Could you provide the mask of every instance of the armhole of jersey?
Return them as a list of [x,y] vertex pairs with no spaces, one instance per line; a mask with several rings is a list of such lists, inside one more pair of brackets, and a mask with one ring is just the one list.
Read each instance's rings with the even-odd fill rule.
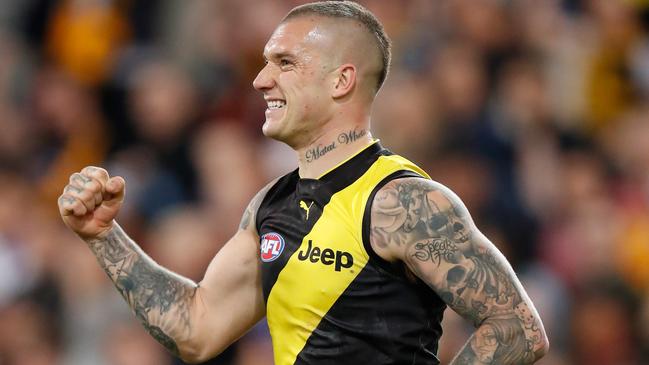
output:
[[372,191],[366,203],[363,217],[362,230],[362,237],[363,245],[370,259],[370,261],[377,265],[385,271],[394,275],[402,276],[400,268],[400,265],[387,261],[379,256],[373,249],[370,242],[371,214],[372,203],[377,192],[389,182],[396,179],[407,178],[425,178],[425,177],[411,170],[400,170],[391,174],[379,182]]
[[261,232],[261,227],[259,218],[259,214],[261,210],[264,203],[268,196],[268,191],[257,208],[255,213],[254,211],[254,218],[255,228],[257,232],[257,236],[260,237],[261,235],[260,230]]
[[254,221],[258,236],[261,236],[260,232],[261,228],[261,223],[259,219],[259,215],[262,209],[272,193],[277,189],[281,181],[288,177],[291,173],[283,176],[279,178],[277,178],[273,185],[267,189],[262,200],[257,208],[256,212],[254,212]]

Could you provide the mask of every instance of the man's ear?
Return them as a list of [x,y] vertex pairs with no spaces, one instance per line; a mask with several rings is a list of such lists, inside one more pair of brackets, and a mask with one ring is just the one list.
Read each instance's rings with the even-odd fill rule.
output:
[[332,96],[335,99],[342,98],[350,94],[356,84],[356,77],[357,73],[356,67],[352,64],[344,64],[339,67],[337,71],[337,75],[334,81]]

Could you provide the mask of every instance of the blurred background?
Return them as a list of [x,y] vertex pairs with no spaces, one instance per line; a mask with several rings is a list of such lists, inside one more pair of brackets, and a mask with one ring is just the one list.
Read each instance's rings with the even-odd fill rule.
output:
[[[209,261],[236,228],[245,205],[262,185],[295,167],[295,156],[286,146],[264,139],[260,131],[265,103],[250,83],[263,64],[262,47],[282,16],[301,1],[290,0],[121,0],[0,0],[0,365],[100,364],[117,365],[179,364],[143,331],[82,242],[63,227],[55,202],[70,174],[90,164],[103,166],[127,179],[127,199],[119,221],[159,263],[199,281]],[[599,0],[360,0],[383,21],[394,43],[394,67],[375,105],[372,129],[385,146],[423,166],[434,178],[455,190],[465,201],[477,223],[509,258],[541,313],[551,342],[551,352],[540,364],[649,365],[649,1]],[[267,327],[262,323],[210,364],[255,365],[273,364]],[[462,345],[473,329],[447,310],[440,355],[445,364]]]

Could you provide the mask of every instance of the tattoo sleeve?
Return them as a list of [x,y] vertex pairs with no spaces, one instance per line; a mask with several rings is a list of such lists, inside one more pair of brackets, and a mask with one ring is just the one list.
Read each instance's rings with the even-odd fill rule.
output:
[[178,343],[191,337],[192,330],[189,314],[190,305],[198,287],[196,283],[171,272],[158,265],[139,248],[125,233],[117,224],[104,237],[88,240],[87,243],[95,255],[100,265],[114,283],[117,289],[125,299],[138,319],[151,336],[163,345],[176,356],[180,356]]
[[492,243],[478,231],[461,201],[451,191],[437,183],[426,179],[410,178],[391,181],[377,193],[372,206],[371,244],[378,250],[388,250],[403,260],[411,271],[425,282],[454,310],[474,324],[477,329],[451,364],[531,364],[547,351],[547,341],[540,318],[508,262]]
[[[204,328],[196,318],[200,318],[206,304],[199,291],[199,285],[193,281],[169,271],[156,263],[133,241],[129,238],[119,225],[115,225],[105,236],[86,240],[101,266],[147,331],[173,354],[180,357],[181,353],[191,356],[197,352],[205,340]],[[268,190],[275,184],[275,180],[259,191],[249,204],[244,212],[239,226],[239,230],[255,230],[255,215]],[[196,310],[193,317],[189,315],[192,308]]]

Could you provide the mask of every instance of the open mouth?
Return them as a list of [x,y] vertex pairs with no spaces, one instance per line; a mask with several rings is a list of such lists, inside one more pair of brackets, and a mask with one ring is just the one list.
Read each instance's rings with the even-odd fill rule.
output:
[[267,108],[270,110],[282,109],[283,108],[286,106],[286,101],[282,100],[267,100]]

